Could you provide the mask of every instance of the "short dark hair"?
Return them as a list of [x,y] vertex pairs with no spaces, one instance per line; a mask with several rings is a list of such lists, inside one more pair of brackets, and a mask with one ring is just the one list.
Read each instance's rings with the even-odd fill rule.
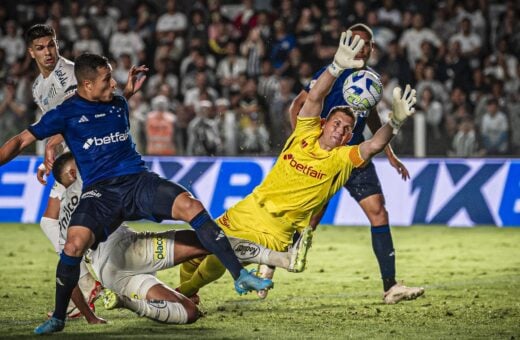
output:
[[97,77],[98,68],[109,68],[109,62],[106,57],[95,54],[87,53],[83,53],[75,59],[74,71],[78,84],[85,80],[93,80]]
[[62,176],[63,174],[63,170],[65,166],[69,161],[74,160],[74,158],[71,152],[65,152],[56,159],[53,164],[52,173],[54,177],[54,178],[58,183],[63,184],[63,180]]
[[342,106],[336,106],[331,109],[328,114],[326,118],[327,122],[336,112],[341,112],[350,117],[354,120],[354,126],[356,121],[356,116],[353,111],[349,106],[344,105]]
[[27,45],[29,45],[36,39],[44,37],[51,36],[56,39],[56,34],[54,29],[52,26],[44,24],[35,24],[28,29],[25,34],[25,38]]

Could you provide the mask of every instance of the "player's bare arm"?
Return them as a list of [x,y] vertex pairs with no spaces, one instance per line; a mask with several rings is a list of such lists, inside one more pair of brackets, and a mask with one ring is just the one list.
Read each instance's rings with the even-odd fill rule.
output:
[[391,120],[383,126],[368,140],[360,144],[360,154],[363,159],[368,160],[384,149],[408,117],[414,114],[415,110],[413,107],[416,101],[416,91],[407,85],[403,94],[399,87],[394,88],[393,92],[392,113],[390,114]]
[[15,136],[8,140],[5,144],[0,147],[0,166],[6,164],[22,152],[22,151],[36,140],[35,136],[26,129],[19,134]]
[[363,47],[365,42],[359,36],[355,36],[352,39],[352,31],[349,30],[342,33],[340,40],[338,49],[335,55],[334,60],[327,69],[327,72],[323,72],[311,89],[303,106],[299,113],[300,117],[320,117],[323,106],[323,100],[330,91],[337,77],[347,68],[358,68],[363,66],[363,60],[355,60],[355,56]]
[[[384,151],[392,167],[394,167],[405,182],[410,177],[408,170],[405,166],[395,154],[390,144],[385,147]],[[382,127],[382,123],[378,112],[376,108],[373,108],[369,114],[367,118],[367,124],[373,134],[377,132],[378,129]]]
[[290,122],[293,131],[295,127],[298,114],[302,108],[307,98],[308,93],[304,90],[301,90],[301,92],[295,98],[291,103],[290,108],[289,106]]

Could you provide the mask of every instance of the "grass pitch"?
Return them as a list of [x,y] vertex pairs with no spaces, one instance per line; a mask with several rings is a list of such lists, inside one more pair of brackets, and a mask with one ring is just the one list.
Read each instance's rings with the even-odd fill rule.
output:
[[[97,313],[110,321],[108,325],[88,325],[82,320],[68,322],[64,332],[54,335],[60,338],[98,338],[105,337],[125,339],[157,338],[180,339],[351,339],[520,339],[520,229],[503,229],[492,227],[466,228],[428,227],[393,228],[394,243],[396,250],[398,279],[409,285],[423,285],[427,294],[417,300],[390,306],[382,304],[382,289],[376,260],[372,252],[369,228],[320,227],[315,234],[306,272],[296,275],[279,269],[275,275],[275,287],[266,300],[258,300],[254,293],[241,298],[234,292],[231,279],[229,275],[201,290],[202,307],[208,314],[192,325],[178,326],[159,324],[125,310],[107,311],[98,301]],[[54,275],[57,258],[37,225],[11,224],[0,224],[0,338],[32,337],[33,328],[45,319],[46,312],[52,308],[54,292]],[[178,268],[160,273],[159,278],[175,287],[178,282]],[[135,229],[162,230],[169,225],[135,224]]]

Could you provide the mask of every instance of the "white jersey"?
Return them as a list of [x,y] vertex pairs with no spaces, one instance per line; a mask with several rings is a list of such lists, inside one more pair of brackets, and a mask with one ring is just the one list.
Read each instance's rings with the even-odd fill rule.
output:
[[33,98],[44,114],[55,107],[60,104],[74,93],[77,87],[77,81],[74,74],[74,63],[66,58],[60,57],[54,69],[48,77],[44,78],[42,74],[37,77],[33,85],[32,90]]

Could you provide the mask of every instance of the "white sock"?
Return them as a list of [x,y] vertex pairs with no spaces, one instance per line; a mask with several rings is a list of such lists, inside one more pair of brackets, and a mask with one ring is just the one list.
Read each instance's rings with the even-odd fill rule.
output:
[[124,307],[133,311],[140,316],[143,316],[159,322],[173,324],[186,324],[188,321],[188,314],[182,303],[160,300],[142,300],[129,298],[125,296],[121,296],[120,298]]

